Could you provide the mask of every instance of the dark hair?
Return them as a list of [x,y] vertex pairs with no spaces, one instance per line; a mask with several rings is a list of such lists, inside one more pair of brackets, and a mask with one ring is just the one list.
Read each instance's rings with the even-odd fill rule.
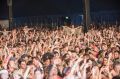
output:
[[0,60],[0,65],[2,65],[2,60]]
[[75,48],[79,48],[79,46],[75,46]]
[[20,64],[23,62],[25,62],[25,60],[21,58],[21,59],[18,60],[18,66],[20,69]]
[[89,54],[90,53],[89,50],[92,50],[88,47],[84,50],[86,51],[84,52]]
[[111,79],[120,79],[120,76],[115,76]]
[[46,53],[42,56],[42,61],[44,62],[49,59],[51,59],[55,56],[51,53],[48,52]]
[[66,57],[67,57],[68,53],[67,53],[63,55],[62,58],[64,61]]
[[39,61],[39,58],[37,57],[32,57],[32,61],[34,59]]
[[64,48],[68,46],[68,43],[65,43],[61,46]]
[[20,57],[23,58],[28,57],[28,55],[26,54],[24,54]]
[[56,51],[54,51],[53,54],[55,55],[56,54],[60,54]]
[[27,62],[27,65],[32,65],[32,60],[31,60]]

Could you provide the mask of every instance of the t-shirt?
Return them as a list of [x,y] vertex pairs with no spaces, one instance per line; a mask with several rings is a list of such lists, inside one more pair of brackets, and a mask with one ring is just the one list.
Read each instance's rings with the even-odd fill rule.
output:
[[43,72],[41,68],[39,67],[35,69],[35,79],[43,79]]
[[1,78],[4,79],[8,79],[9,77],[9,75],[7,70],[1,70],[0,73]]

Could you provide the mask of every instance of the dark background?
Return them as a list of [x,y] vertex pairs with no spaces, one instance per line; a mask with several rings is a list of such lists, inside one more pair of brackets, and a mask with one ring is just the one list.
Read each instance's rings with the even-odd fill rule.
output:
[[[31,16],[52,15],[57,15],[72,14],[82,14],[83,10],[83,7],[82,0],[13,0],[13,16],[14,18],[18,17]],[[91,13],[94,12],[108,11],[109,12],[113,11],[114,12],[120,12],[120,0],[90,0],[90,9]],[[8,18],[8,13],[7,0],[0,0],[0,19],[4,19]]]

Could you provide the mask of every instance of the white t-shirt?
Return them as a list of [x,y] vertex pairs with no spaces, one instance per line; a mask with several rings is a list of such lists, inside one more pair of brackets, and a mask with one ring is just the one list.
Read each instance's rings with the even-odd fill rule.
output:
[[8,79],[9,77],[8,71],[6,70],[1,70],[0,73],[2,79]]
[[43,79],[43,76],[40,71],[36,71],[35,74],[35,79]]

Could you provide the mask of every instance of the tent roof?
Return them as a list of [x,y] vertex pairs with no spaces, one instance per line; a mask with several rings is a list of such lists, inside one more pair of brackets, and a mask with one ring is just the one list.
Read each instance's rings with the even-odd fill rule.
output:
[[[47,15],[53,15],[62,14],[60,15],[65,14],[72,14],[77,13],[81,14],[83,10],[83,7],[82,0],[13,0],[13,13],[14,17],[28,16],[32,16]],[[107,11],[120,11],[119,5],[120,1],[120,0],[90,0],[90,8],[91,12]],[[7,4],[7,0],[0,0],[0,17],[8,17],[8,8],[6,2]]]

